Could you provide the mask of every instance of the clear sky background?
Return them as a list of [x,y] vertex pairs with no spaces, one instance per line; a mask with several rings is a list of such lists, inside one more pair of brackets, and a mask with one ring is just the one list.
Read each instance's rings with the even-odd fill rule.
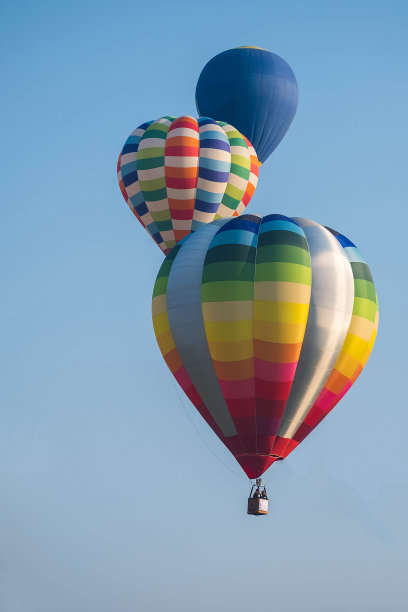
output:
[[[263,610],[286,612],[404,612],[407,600],[408,482],[406,363],[407,326],[407,51],[408,4],[404,1],[212,1],[202,2],[2,1],[0,20],[1,60],[1,243],[0,570],[0,611],[9,612],[204,612],[220,610],[246,612],[260,596]],[[300,93],[298,113],[285,139],[261,169],[258,188],[247,212],[302,215],[342,231],[358,245],[371,267],[381,303],[379,335],[371,359],[358,383],[314,433],[289,458],[268,472],[271,515],[258,519],[245,516],[248,485],[238,477],[239,467],[186,401],[184,409],[155,341],[150,316],[151,292],[163,255],[127,209],[116,183],[116,159],[127,136],[140,123],[167,114],[195,114],[194,87],[203,65],[218,52],[238,45],[258,45],[285,57],[297,76]]]

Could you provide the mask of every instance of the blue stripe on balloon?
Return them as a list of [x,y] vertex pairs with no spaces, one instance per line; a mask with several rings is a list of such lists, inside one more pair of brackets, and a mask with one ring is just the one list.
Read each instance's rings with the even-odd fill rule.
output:
[[303,230],[296,224],[292,222],[284,220],[278,220],[272,221],[262,222],[260,230],[260,233],[264,233],[266,232],[280,230],[291,231],[299,234],[304,236]]
[[127,187],[138,181],[138,175],[136,170],[127,174],[123,174],[122,172],[122,178],[124,186]]
[[211,203],[216,203],[219,205],[222,199],[223,195],[223,193],[210,192],[209,191],[198,188],[197,187],[196,194],[196,199],[197,199]]
[[219,231],[212,241],[211,247],[217,246],[225,244],[243,244],[249,246],[256,246],[257,242],[257,233],[253,233],[252,231],[243,232],[237,229],[227,229],[221,233]]
[[[157,230],[157,232],[153,234],[149,228],[149,230],[152,236],[156,241],[159,244],[163,243],[164,241],[161,235]],[[150,229],[150,226],[149,227]]]
[[350,262],[360,262],[366,264],[366,261],[357,247],[344,247],[344,250]]
[[120,169],[122,176],[123,177],[127,176],[131,173],[137,171],[137,166],[136,161],[133,161],[133,162],[122,164]]
[[137,143],[133,143],[127,142],[124,146],[122,150],[122,156],[129,153],[136,153],[138,150],[140,139],[139,140]]
[[155,121],[153,120],[146,122],[140,125],[137,129],[146,130],[149,125],[150,125]]
[[131,134],[128,138],[125,144],[125,146],[126,146],[133,143],[134,144],[138,145],[140,142],[141,138],[143,134],[138,134],[140,135],[135,134]]
[[295,220],[291,219],[291,218],[284,215],[275,213],[276,214],[273,214],[267,215],[263,217],[262,224],[267,223],[265,222],[272,221],[281,220],[289,222],[297,226],[299,226],[298,225]]
[[202,227],[206,225],[207,225],[207,223],[198,221],[194,219],[193,218],[191,228],[191,232],[194,232],[198,230]]
[[146,228],[156,240],[160,240],[160,242],[164,241],[155,223],[153,222],[147,225],[146,224]]
[[343,247],[351,246],[349,247],[355,247],[354,243],[351,242],[347,237],[343,235],[339,232],[327,226],[324,227],[333,234]]
[[208,202],[201,200],[196,199],[194,209],[201,212],[214,213],[218,210],[219,206],[219,202],[214,203]]
[[201,167],[200,165],[198,176],[203,179],[214,182],[227,183],[229,176],[229,172],[221,172]]
[[199,159],[199,166],[202,167],[214,170],[226,172],[230,173],[230,167],[231,165],[229,161],[224,161],[205,157],[201,156]]
[[211,124],[216,124],[216,121],[208,117],[201,117],[197,119],[199,126],[201,126]]
[[227,223],[221,227],[218,233],[224,232],[232,229],[241,230],[246,230],[254,233],[258,233],[259,224],[261,220],[258,218],[252,217],[252,220],[250,215],[245,215],[245,216],[232,219]]
[[205,148],[210,148],[214,149],[223,150],[227,152],[230,152],[230,146],[228,141],[224,141],[220,139],[206,139],[202,140],[200,137],[200,149]]
[[355,247],[355,245],[345,236],[341,234],[335,234],[336,239],[338,240],[343,247]]
[[136,206],[135,205],[135,210],[139,216],[142,216],[149,212],[149,211],[145,202],[142,202],[142,203]]
[[228,138],[223,130],[208,130],[206,131],[200,132],[200,141],[202,140],[206,140],[213,139],[220,140],[226,142],[228,142]]
[[139,192],[135,194],[129,198],[134,208],[135,208],[143,203],[144,203],[144,197],[142,192],[140,190]]

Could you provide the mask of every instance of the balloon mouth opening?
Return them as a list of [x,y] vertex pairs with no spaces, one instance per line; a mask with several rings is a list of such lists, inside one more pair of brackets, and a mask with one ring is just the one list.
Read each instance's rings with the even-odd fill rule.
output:
[[235,457],[245,473],[250,479],[257,478],[263,474],[274,462],[283,460],[285,458],[280,455],[247,453],[242,453],[244,454],[235,455]]

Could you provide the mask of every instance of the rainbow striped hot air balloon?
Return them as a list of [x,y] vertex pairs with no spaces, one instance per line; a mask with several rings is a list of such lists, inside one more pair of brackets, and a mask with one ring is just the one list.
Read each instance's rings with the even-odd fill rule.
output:
[[205,117],[197,119],[186,115],[178,118],[168,116],[140,125],[127,139],[118,160],[118,178],[121,191],[129,207],[166,255],[174,245],[191,232],[216,219],[239,215],[245,208],[253,195],[258,179],[259,163],[255,152],[249,141],[231,125]]
[[362,371],[372,350],[378,325],[378,309],[376,292],[368,265],[354,244],[343,235],[309,220],[273,214],[268,216],[244,215],[238,218],[215,221],[180,242],[166,258],[158,274],[153,295],[153,321],[158,344],[168,366],[182,388],[203,417],[235,457],[250,478],[258,477],[275,461],[286,457],[332,409],[350,388]]

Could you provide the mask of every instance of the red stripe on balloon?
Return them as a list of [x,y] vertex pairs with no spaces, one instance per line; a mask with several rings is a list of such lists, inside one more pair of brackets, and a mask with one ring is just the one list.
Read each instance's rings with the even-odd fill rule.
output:
[[198,123],[194,118],[187,116],[182,116],[175,120],[172,124],[169,130],[170,133],[174,129],[182,127],[194,130],[198,133],[199,132],[199,128]]
[[165,147],[165,156],[176,156],[185,157],[183,156],[192,157],[197,157],[199,153],[199,146],[195,147],[187,145],[177,146],[172,146],[170,145]]
[[176,189],[195,189],[197,184],[197,177],[189,178],[176,178],[170,177],[166,175],[166,187]]

